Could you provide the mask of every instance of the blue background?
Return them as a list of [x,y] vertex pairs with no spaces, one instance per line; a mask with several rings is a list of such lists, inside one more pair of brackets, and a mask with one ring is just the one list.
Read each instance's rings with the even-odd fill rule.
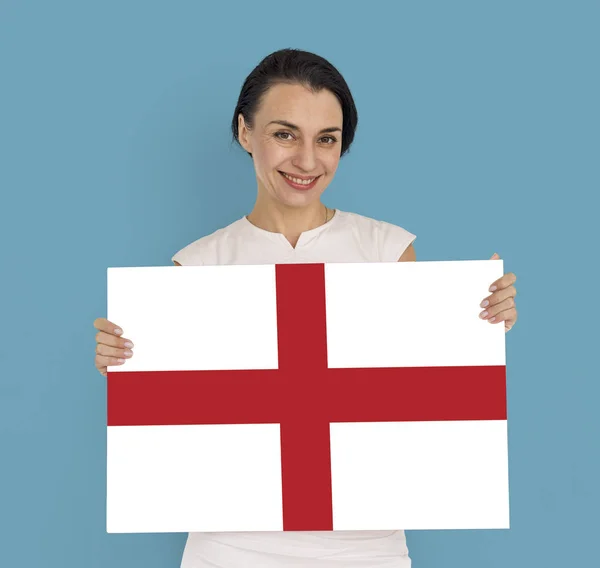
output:
[[250,212],[257,188],[250,157],[230,142],[230,122],[243,79],[266,54],[286,46],[307,49],[326,57],[343,73],[354,94],[360,117],[356,140],[324,197],[327,205],[399,224],[418,236],[415,246],[419,260],[487,259],[497,251],[517,278],[519,322],[507,336],[511,529],[490,531],[406,531],[414,568],[548,567],[589,566],[597,561],[600,464],[597,361],[598,239],[592,228],[599,214],[599,2],[363,2],[350,8],[349,2],[104,2],[2,0],[0,7],[0,220],[2,324],[0,331],[0,524],[0,565],[10,567],[179,567],[186,534],[107,535],[105,529],[106,402],[105,381],[94,368],[95,318],[106,314],[106,267],[170,265],[170,256],[188,243]]

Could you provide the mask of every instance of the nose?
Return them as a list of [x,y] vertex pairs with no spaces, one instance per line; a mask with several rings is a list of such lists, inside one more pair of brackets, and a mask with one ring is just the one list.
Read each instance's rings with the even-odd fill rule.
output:
[[315,170],[317,161],[316,156],[316,151],[312,144],[305,141],[299,145],[297,153],[292,162],[295,167],[307,172],[311,172]]

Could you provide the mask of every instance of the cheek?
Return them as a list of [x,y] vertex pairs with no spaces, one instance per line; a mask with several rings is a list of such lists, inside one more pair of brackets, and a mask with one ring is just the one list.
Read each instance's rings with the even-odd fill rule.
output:
[[261,170],[266,173],[276,168],[287,159],[287,154],[284,148],[267,142],[260,145],[255,153],[258,162],[259,162]]
[[339,155],[335,155],[335,156],[328,157],[330,158],[326,161],[326,166],[328,171],[330,175],[333,175],[337,169],[338,165],[339,165],[340,157]]

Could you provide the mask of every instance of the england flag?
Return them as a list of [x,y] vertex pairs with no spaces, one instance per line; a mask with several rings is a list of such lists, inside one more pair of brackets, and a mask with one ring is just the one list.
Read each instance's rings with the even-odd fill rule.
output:
[[505,351],[504,326],[479,319],[480,301],[489,294],[488,285],[503,275],[503,260],[399,263],[357,263],[108,268],[108,319],[122,327],[135,344],[135,355],[122,366],[109,367],[107,382],[107,531],[111,533],[175,532],[460,529],[509,528],[509,504]]

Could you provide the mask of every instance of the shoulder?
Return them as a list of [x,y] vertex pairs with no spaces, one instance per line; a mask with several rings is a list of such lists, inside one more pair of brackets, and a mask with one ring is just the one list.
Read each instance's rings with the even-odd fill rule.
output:
[[370,240],[376,248],[380,261],[385,262],[399,261],[404,256],[403,260],[411,260],[410,256],[414,253],[413,243],[417,236],[403,227],[383,220],[379,220],[355,213],[347,212],[341,212],[342,220],[341,224],[351,229],[359,235],[362,240]]
[[350,225],[360,230],[373,233],[384,238],[390,235],[401,236],[413,239],[417,237],[401,226],[385,221],[376,219],[352,212],[339,211],[341,218],[342,224],[346,225]]
[[236,237],[243,229],[242,218],[226,226],[196,240],[190,243],[175,253],[171,258],[171,260],[181,266],[189,265],[196,266],[205,264],[215,264],[212,260],[216,253],[224,242]]

